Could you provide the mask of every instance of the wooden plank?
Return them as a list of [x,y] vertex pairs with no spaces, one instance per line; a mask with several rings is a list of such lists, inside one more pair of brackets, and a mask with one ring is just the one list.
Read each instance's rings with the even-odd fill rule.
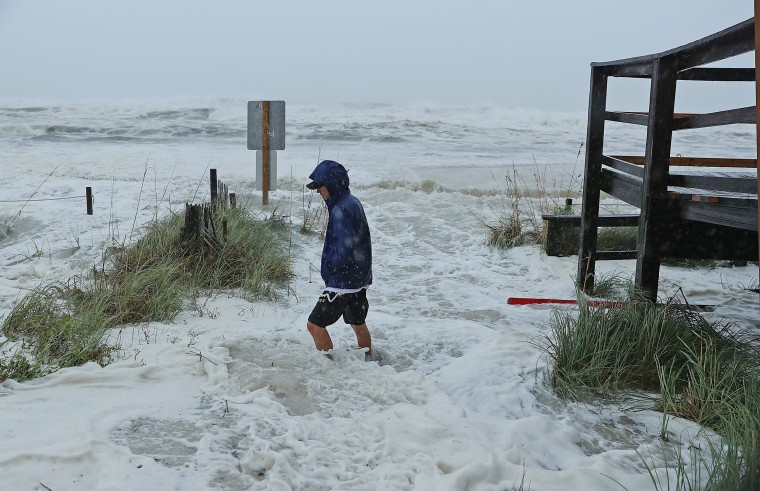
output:
[[754,50],[754,20],[751,18],[743,22],[725,30],[714,34],[694,43],[690,43],[686,48],[679,51],[679,64],[681,68],[695,67],[739,55]]
[[756,110],[755,106],[747,107],[710,113],[692,115],[687,117],[676,118],[674,125],[674,130],[690,129],[710,127],[733,124],[755,124],[756,114]]
[[701,222],[731,227],[737,229],[756,231],[758,230],[758,223],[757,202],[745,203],[741,201],[727,199],[723,198],[717,202],[701,201],[693,201],[690,199],[683,199],[679,205],[681,218]]
[[630,175],[607,169],[603,169],[600,184],[600,189],[606,193],[631,205],[640,208],[642,195],[643,184],[643,180]]
[[[616,169],[622,172],[633,175],[638,177],[643,178],[644,174],[644,169],[632,163],[627,162],[621,159],[605,155],[603,158],[603,163],[608,166],[612,168]],[[642,162],[643,164],[643,157]]]
[[[722,168],[757,168],[757,159],[727,158],[680,157],[669,157],[669,166],[711,167]],[[616,155],[610,157],[614,159],[625,161],[637,165],[643,165],[646,157],[640,156]]]
[[599,68],[608,76],[624,76],[628,77],[644,75],[650,76],[654,74],[652,63],[656,60],[668,57],[677,57],[679,62],[678,67],[680,71],[731,57],[754,50],[754,19],[750,18],[738,24],[690,43],[659,53],[605,62],[595,62],[591,64],[592,68]]
[[669,186],[674,186],[726,192],[749,193],[755,193],[757,190],[757,179],[752,179],[741,177],[730,177],[718,175],[711,175],[707,174],[703,175],[671,174],[668,180]]
[[[755,106],[702,114],[680,113],[673,114],[675,122],[673,129],[678,130],[711,127],[733,124],[755,124]],[[621,112],[609,111],[604,114],[607,120],[612,121],[646,126],[648,123],[648,117],[647,113],[639,112]]]
[[[598,215],[598,227],[605,227],[638,226],[639,214],[618,214],[614,215]],[[542,219],[547,221],[559,223],[561,227],[580,227],[582,220],[581,215],[565,215],[543,214]]]
[[[690,259],[724,259],[757,260],[757,241],[756,232],[751,230],[744,230],[722,224],[717,224],[683,218],[677,218],[668,224],[667,232],[669,240],[660,243],[660,251],[661,257]],[[689,206],[699,207],[703,205],[689,203]],[[705,205],[711,209],[715,209],[715,205]]]
[[592,67],[597,67],[601,70],[604,71],[607,76],[612,77],[641,78],[651,78],[652,72],[652,60],[655,58],[642,57],[639,61],[623,64],[614,64],[617,62],[612,62],[608,65],[604,63],[592,63]]
[[641,125],[646,126],[648,122],[648,117],[646,113],[630,112],[609,112],[609,111],[605,113],[605,119],[611,121],[633,124]]
[[714,81],[737,82],[748,82],[755,81],[756,76],[754,68],[709,68],[697,67],[681,71],[678,75],[678,80]]
[[637,250],[623,250],[621,251],[597,251],[596,256],[596,260],[614,260],[637,259]]
[[581,214],[582,218],[578,260],[578,272],[576,280],[578,285],[584,292],[589,293],[593,292],[595,269],[595,262],[594,258],[597,245],[597,229],[599,212],[600,190],[604,136],[608,77],[601,69],[592,67],[590,83],[584,178]]

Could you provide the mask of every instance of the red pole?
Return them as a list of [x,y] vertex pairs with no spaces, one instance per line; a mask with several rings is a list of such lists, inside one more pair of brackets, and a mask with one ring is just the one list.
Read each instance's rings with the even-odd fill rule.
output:
[[[509,297],[507,303],[510,305],[524,305],[547,304],[577,304],[578,300],[568,299],[533,298],[519,297]],[[620,307],[625,303],[617,301],[595,300],[588,300],[585,305],[592,307]]]

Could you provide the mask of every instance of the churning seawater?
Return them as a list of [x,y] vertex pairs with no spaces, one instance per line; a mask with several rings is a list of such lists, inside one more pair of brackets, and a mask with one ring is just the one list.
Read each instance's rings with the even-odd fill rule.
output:
[[[524,186],[564,193],[581,185],[586,114],[475,107],[364,105],[287,105],[285,150],[278,152],[278,191],[272,193],[269,207],[262,207],[254,190],[255,153],[246,149],[246,100],[113,102],[7,101],[0,103],[0,223],[10,224],[0,242],[0,316],[5,316],[21,295],[44,281],[68,278],[101,263],[105,247],[133,238],[152,218],[181,210],[184,202],[207,200],[210,167],[258,212],[290,216],[296,231],[305,206],[320,205],[302,187],[319,158],[337,159],[349,168],[353,189],[364,204],[372,232],[375,282],[370,291],[370,325],[382,365],[345,358],[332,365],[315,352],[303,325],[321,287],[317,270],[321,246],[318,235],[293,234],[294,278],[278,302],[262,307],[231,298],[212,299],[194,311],[183,312],[172,325],[138,326],[125,358],[105,368],[87,366],[51,376],[41,383],[7,389],[3,409],[14,418],[0,447],[0,471],[11,483],[50,482],[63,476],[90,488],[135,489],[149,485],[170,489],[513,489],[523,480],[529,489],[612,489],[617,481],[634,490],[651,486],[641,456],[664,477],[664,462],[680,448],[688,456],[687,421],[670,422],[671,449],[658,440],[660,415],[652,411],[630,412],[616,405],[570,404],[554,395],[544,377],[548,362],[532,342],[549,331],[551,310],[507,306],[507,296],[574,297],[575,258],[546,257],[536,245],[500,252],[485,245],[485,223],[498,219],[505,179],[518,173]],[[690,301],[717,304],[716,316],[743,312],[748,323],[757,323],[756,300],[734,289],[758,273],[756,267],[685,271],[663,267],[663,286],[682,285]],[[754,153],[754,130],[723,128],[710,133],[692,133],[674,140],[674,154],[749,157]],[[643,150],[644,131],[610,125],[607,152],[637,154]],[[331,330],[337,347],[350,347],[354,341],[344,325]],[[95,215],[84,216],[84,186],[94,187]],[[598,269],[629,268],[632,263],[612,260]]]

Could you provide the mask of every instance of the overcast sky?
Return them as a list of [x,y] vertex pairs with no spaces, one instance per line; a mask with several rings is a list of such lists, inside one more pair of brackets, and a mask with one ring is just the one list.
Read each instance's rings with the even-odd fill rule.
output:
[[[752,0],[414,0],[119,0],[0,0],[0,97],[89,98],[243,97],[251,100],[278,99],[299,103],[360,102],[409,103],[427,102],[458,105],[491,104],[508,107],[569,110],[586,109],[590,64],[663,51],[692,41],[752,17]],[[680,89],[678,93],[710,106],[755,104],[753,84],[727,84],[705,97],[696,89]],[[643,110],[637,91],[645,95],[647,87],[611,87],[611,96]],[[738,66],[754,66],[752,56],[745,55]]]

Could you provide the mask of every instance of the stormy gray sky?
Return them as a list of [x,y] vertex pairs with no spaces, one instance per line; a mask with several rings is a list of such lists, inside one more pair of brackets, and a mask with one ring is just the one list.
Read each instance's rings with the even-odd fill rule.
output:
[[[754,3],[749,0],[425,0],[119,0],[0,0],[0,98],[108,98],[241,97],[253,100],[278,99],[300,103],[358,102],[410,103],[426,102],[459,105],[494,104],[498,106],[555,110],[584,110],[588,100],[589,63],[654,53],[682,45],[752,17]],[[698,110],[755,104],[752,84],[724,84],[706,93],[702,87],[680,88],[677,110]],[[644,110],[646,86],[634,83],[611,87],[611,99],[631,110]],[[753,57],[746,55],[731,66],[753,66]]]

